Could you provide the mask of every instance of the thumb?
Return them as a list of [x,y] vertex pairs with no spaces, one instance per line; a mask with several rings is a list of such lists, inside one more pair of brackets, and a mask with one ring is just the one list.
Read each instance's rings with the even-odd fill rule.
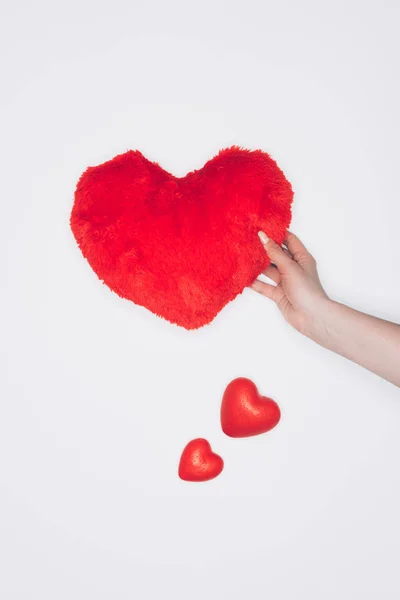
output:
[[285,273],[289,270],[292,269],[294,264],[293,261],[274,240],[268,238],[266,234],[261,230],[258,234],[261,242],[267,254],[271,261],[276,265],[278,269],[281,273]]

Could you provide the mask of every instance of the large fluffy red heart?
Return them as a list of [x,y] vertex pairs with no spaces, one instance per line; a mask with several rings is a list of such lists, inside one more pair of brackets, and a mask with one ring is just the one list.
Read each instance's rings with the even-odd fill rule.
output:
[[221,406],[221,425],[224,433],[231,437],[237,438],[244,437],[248,437],[264,433],[276,426],[280,419],[281,413],[278,405],[274,400],[260,395],[255,384],[250,380],[246,378],[237,378],[228,385],[224,393]]
[[208,441],[199,437],[189,442],[184,449],[181,456],[178,472],[180,478],[187,481],[206,481],[215,478],[222,472],[224,464],[222,458],[218,455],[212,452],[211,447]]
[[274,160],[267,154],[259,150],[251,151],[233,147],[222,151],[200,169],[180,178],[172,175],[137,151],[129,151],[101,165],[88,168],[78,182],[70,221],[72,230],[82,252],[97,275],[116,293],[187,329],[198,328],[210,322],[225,305],[240,293],[270,264],[256,234],[261,229],[279,244],[283,241],[291,219],[292,187]]

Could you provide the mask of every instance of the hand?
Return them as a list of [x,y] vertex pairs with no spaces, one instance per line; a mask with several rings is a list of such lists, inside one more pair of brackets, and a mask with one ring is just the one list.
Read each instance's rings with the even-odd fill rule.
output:
[[400,325],[383,320],[361,312],[328,298],[320,282],[315,260],[296,236],[289,232],[282,248],[262,232],[258,233],[266,252],[271,260],[271,264],[263,273],[277,285],[256,280],[250,287],[275,302],[288,323],[302,333],[322,346],[364,367],[400,387]]
[[274,301],[288,323],[302,333],[307,334],[313,323],[318,317],[319,310],[329,299],[320,282],[315,260],[302,243],[293,233],[288,232],[284,243],[286,247],[282,248],[272,240],[268,239],[264,232],[258,232],[261,242],[272,263],[263,273],[277,285],[265,283],[257,279],[250,287],[257,292]]

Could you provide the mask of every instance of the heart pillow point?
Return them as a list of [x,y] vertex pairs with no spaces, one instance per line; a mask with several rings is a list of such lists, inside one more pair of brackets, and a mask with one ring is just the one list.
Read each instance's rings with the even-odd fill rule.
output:
[[234,438],[238,438],[249,437],[262,434],[267,432],[274,428],[279,422],[281,417],[281,412],[279,406],[273,399],[266,397],[260,395],[256,386],[250,379],[240,377],[230,382],[224,392],[221,405],[221,426],[224,433],[228,436]]
[[197,482],[207,481],[215,478],[221,473],[224,467],[223,459],[218,455],[211,451],[211,447],[208,441],[202,438],[196,438],[187,444],[182,453],[179,465],[178,472],[179,477],[184,481]]

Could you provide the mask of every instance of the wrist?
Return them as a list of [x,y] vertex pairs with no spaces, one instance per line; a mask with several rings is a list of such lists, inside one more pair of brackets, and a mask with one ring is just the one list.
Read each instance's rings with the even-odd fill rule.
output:
[[332,336],[333,330],[333,322],[338,303],[327,297],[321,297],[315,304],[312,310],[307,312],[303,317],[302,321],[302,325],[299,330],[303,335],[322,345],[326,345]]

